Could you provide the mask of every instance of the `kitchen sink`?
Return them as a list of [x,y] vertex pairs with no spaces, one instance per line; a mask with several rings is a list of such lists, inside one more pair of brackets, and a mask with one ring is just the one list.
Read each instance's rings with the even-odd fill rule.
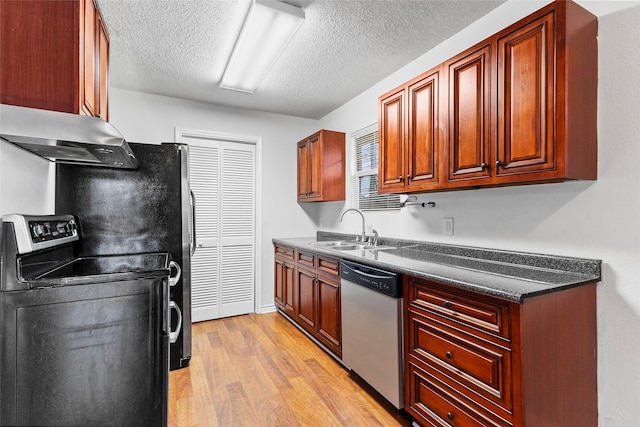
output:
[[350,245],[351,243],[352,242],[340,241],[320,241],[316,242],[312,242],[309,244],[319,247],[331,247],[343,245]]
[[394,249],[396,248],[391,246],[377,245],[372,245],[349,241],[322,241],[318,242],[312,242],[311,244],[317,247],[322,247],[327,249],[331,249],[343,251],[356,250],[370,250],[372,251],[390,249]]

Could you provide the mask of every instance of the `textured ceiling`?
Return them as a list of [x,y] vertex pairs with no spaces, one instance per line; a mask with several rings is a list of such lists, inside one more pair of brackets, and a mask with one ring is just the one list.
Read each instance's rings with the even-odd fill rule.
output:
[[306,19],[287,48],[253,95],[220,89],[218,83],[250,5],[251,0],[98,0],[110,37],[110,85],[114,87],[205,102],[317,119],[332,111],[498,6],[506,0],[291,0],[286,2],[300,7],[305,11]]

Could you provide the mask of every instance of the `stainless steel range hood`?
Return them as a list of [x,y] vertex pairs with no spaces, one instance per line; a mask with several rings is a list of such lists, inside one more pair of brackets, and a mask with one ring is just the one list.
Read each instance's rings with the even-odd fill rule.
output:
[[66,113],[0,104],[0,139],[15,145],[52,162],[81,165],[117,168],[134,169],[138,167],[138,162],[128,144],[115,127],[100,118]]

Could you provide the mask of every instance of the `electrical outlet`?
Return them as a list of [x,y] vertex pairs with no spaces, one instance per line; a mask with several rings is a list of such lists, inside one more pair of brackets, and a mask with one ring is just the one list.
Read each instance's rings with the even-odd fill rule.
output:
[[445,217],[443,221],[443,234],[446,235],[453,235],[454,233],[454,219],[450,217]]

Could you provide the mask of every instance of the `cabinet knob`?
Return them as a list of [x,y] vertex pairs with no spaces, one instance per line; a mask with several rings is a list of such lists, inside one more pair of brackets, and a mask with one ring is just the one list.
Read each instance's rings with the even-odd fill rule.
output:
[[447,418],[450,420],[453,420],[454,418],[454,414],[452,412],[448,412],[447,414]]
[[399,175],[398,179],[401,183],[402,182],[404,181],[404,177],[400,176]]
[[453,357],[452,353],[449,351],[448,350],[445,354],[448,359],[452,359]]
[[496,161],[496,166],[497,168],[503,166],[503,163],[499,160]]
[[411,180],[412,178],[412,176],[411,175],[407,175],[406,179],[407,177],[407,180]]
[[445,301],[444,303],[445,307],[450,308],[452,304],[450,301]]
[[482,171],[485,171],[488,167],[488,165],[487,164],[483,162],[480,166]]

